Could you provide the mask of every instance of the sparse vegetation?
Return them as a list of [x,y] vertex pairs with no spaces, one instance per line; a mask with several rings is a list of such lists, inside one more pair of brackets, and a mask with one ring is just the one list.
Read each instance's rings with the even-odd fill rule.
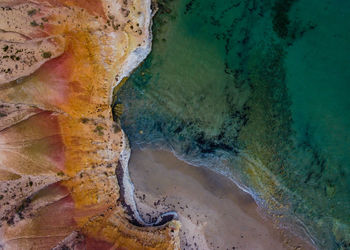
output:
[[63,175],[64,177],[64,173],[61,171],[57,173],[57,175],[62,177]]
[[81,118],[81,122],[85,124],[90,120],[87,118]]
[[43,58],[48,59],[46,58],[51,58],[52,54],[50,51],[46,51],[48,52],[43,52],[42,55]]
[[39,25],[35,20],[30,23],[31,25],[31,26],[35,27]]
[[103,130],[105,129],[101,126],[96,126],[95,130],[93,131],[96,133],[100,136],[104,135]]
[[31,9],[33,10],[30,10],[27,12],[29,16],[32,16],[36,14],[37,10],[35,9]]

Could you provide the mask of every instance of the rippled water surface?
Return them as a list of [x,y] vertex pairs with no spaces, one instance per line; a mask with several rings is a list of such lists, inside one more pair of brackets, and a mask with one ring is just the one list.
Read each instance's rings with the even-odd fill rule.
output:
[[163,0],[154,21],[154,40],[152,53],[128,80],[118,94],[118,102],[124,105],[122,124],[132,143],[165,147],[170,149],[186,160],[215,169],[229,176],[248,188],[257,201],[262,206],[281,224],[300,225],[321,249],[345,249],[350,248],[350,89],[350,1],[338,0],[263,0],[259,1],[249,0]]

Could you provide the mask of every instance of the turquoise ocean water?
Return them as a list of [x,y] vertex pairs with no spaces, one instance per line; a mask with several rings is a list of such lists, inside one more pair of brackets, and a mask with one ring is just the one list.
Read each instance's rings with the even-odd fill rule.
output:
[[344,0],[175,0],[161,0],[159,4],[160,9],[155,17],[153,26],[154,38],[152,53],[127,81],[117,95],[117,102],[124,104],[124,113],[121,119],[122,125],[129,137],[132,145],[139,145],[166,148],[172,150],[180,157],[195,164],[212,168],[230,177],[245,188],[277,223],[288,226],[298,233],[309,236],[320,249],[350,249],[350,33],[350,1]]

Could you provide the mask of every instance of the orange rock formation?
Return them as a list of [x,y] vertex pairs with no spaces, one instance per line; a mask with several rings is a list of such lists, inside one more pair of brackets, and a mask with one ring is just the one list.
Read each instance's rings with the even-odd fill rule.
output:
[[120,154],[127,145],[121,129],[112,121],[111,104],[113,84],[118,82],[130,72],[149,52],[151,35],[149,30],[151,15],[150,0],[0,0],[0,172],[0,247],[8,249],[179,249],[179,224],[175,219],[159,227],[141,227],[133,225],[119,201],[119,185],[115,174]]

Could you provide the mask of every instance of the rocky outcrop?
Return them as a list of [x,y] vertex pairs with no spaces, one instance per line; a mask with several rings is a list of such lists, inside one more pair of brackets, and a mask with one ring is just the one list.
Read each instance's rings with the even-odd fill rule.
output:
[[[179,249],[179,221],[173,220],[156,226],[142,225],[142,219],[138,218],[138,225],[132,223],[132,217],[121,200],[119,186],[127,187],[131,184],[119,185],[116,173],[129,159],[119,159],[127,141],[123,136],[123,131],[112,121],[111,104],[113,87],[131,72],[149,53],[151,36],[150,32],[151,12],[149,0],[40,0],[33,1],[16,0],[0,0],[0,189],[0,247],[8,249]],[[129,191],[122,194],[133,195]],[[135,208],[131,211],[135,217]]]

